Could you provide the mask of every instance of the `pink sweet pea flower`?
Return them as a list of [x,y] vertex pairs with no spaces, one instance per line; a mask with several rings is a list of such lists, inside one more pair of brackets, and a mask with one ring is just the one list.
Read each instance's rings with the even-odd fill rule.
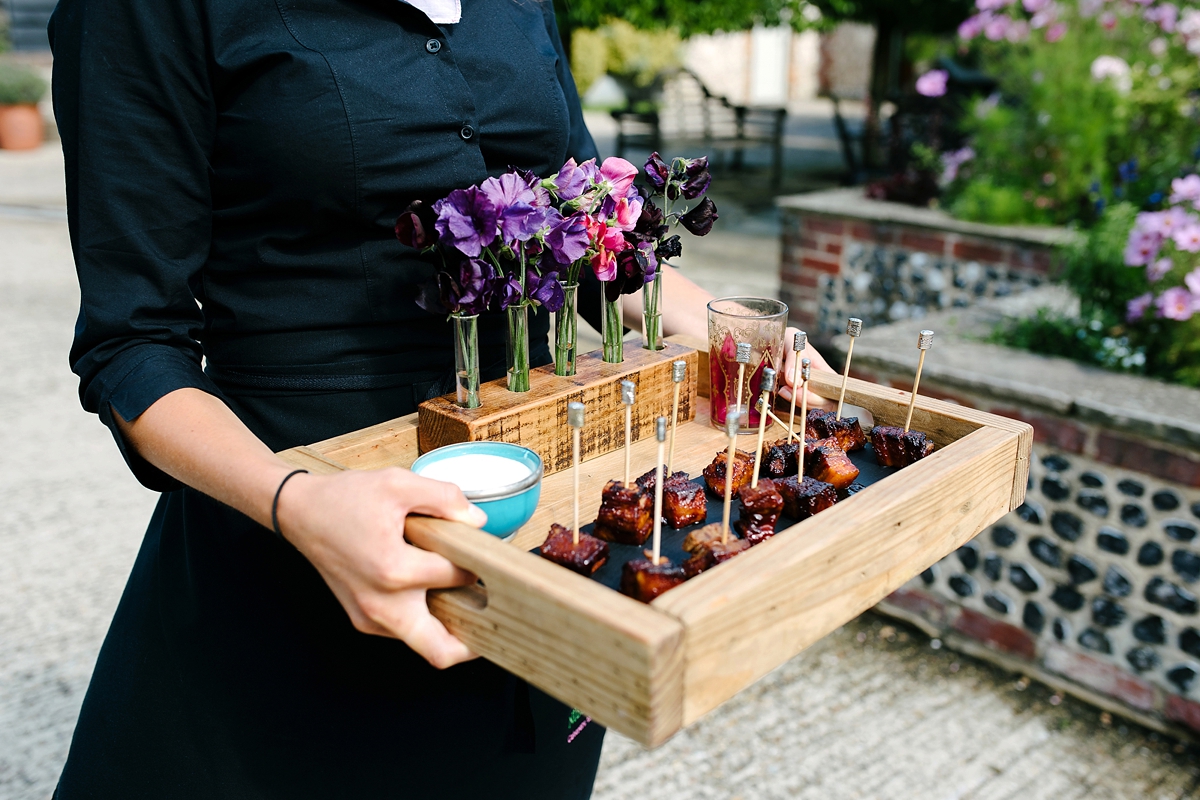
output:
[[949,75],[946,70],[935,69],[923,74],[916,82],[916,91],[921,95],[927,97],[941,97],[946,95]]
[[960,38],[968,41],[980,35],[983,31],[986,24],[990,18],[990,14],[976,14],[966,19],[959,25],[957,33]]
[[1165,291],[1156,301],[1157,315],[1163,318],[1179,321],[1187,321],[1197,310],[1197,299],[1193,294],[1183,287],[1174,287]]
[[1171,271],[1174,266],[1173,261],[1169,258],[1164,257],[1147,265],[1146,270],[1148,280],[1153,283],[1161,279]]
[[1169,199],[1171,203],[1182,203],[1187,202],[1200,203],[1200,174],[1192,174],[1181,178],[1173,179],[1171,186],[1172,192]]
[[1059,22],[1052,25],[1046,30],[1045,39],[1049,43],[1055,43],[1061,40],[1067,32],[1067,27],[1065,23]]
[[1200,224],[1193,222],[1177,230],[1172,234],[1172,238],[1177,248],[1184,251],[1193,253],[1200,252]]
[[1026,11],[1031,14],[1035,14],[1044,10],[1051,6],[1053,4],[1053,0],[1023,0],[1023,6]]
[[632,185],[638,174],[638,169],[631,163],[623,158],[611,157],[604,160],[600,167],[600,175],[612,185],[611,194],[619,197],[624,196]]
[[1152,304],[1154,300],[1153,294],[1148,292],[1127,302],[1127,321],[1132,322],[1142,319],[1145,315]]
[[1008,29],[1011,23],[1010,18],[1004,15],[997,15],[990,18],[986,23],[983,30],[985,38],[991,41],[1000,41],[1005,39],[1008,33]]

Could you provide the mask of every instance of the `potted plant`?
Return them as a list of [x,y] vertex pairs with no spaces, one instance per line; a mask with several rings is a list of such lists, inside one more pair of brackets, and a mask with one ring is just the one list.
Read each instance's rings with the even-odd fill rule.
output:
[[44,139],[44,123],[36,104],[44,97],[47,87],[46,83],[33,69],[15,64],[0,63],[0,148],[16,150],[32,149],[41,145]]

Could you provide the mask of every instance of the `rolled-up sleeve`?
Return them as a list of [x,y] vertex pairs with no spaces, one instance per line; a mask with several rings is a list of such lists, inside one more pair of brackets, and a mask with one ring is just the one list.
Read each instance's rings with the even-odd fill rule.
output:
[[54,56],[53,98],[65,158],[69,229],[82,298],[69,360],[79,379],[83,408],[98,415],[111,430],[134,475],[148,488],[167,492],[178,484],[137,456],[118,430],[112,411],[131,421],[164,395],[181,388],[196,388],[220,396],[202,369],[200,337],[203,327],[199,276],[209,252],[212,214],[209,161],[215,120],[202,13],[190,0],[61,0],[49,29]]

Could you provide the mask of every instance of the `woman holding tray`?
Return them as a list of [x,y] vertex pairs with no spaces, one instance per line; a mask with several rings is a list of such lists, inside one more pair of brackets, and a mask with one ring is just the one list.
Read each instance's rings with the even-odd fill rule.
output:
[[[332,475],[298,474],[272,453],[395,418],[453,387],[451,332],[443,318],[421,311],[413,300],[433,265],[395,242],[391,223],[412,198],[433,199],[514,165],[548,175],[568,158],[595,157],[548,0],[439,0],[385,1],[61,0],[50,25],[55,59],[55,108],[66,158],[70,229],[83,298],[71,358],[85,408],[101,415],[140,482],[163,493],[97,662],[58,789],[57,798],[393,797],[584,798],[591,793],[603,732],[561,704],[472,654],[427,612],[425,590],[466,584],[475,578],[402,540],[406,514],[430,514],[479,526],[483,515],[454,488],[397,469]],[[671,272],[668,331],[704,334],[704,292]],[[503,372],[503,320],[480,319],[481,361],[495,378]],[[535,364],[549,362],[544,313],[532,322]]]

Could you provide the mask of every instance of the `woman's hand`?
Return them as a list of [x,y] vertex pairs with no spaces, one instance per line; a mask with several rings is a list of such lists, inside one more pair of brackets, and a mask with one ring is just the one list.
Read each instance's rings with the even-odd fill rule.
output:
[[360,632],[398,638],[440,670],[476,657],[463,643],[451,635],[428,610],[426,590],[472,585],[477,579],[440,556],[409,545],[403,538],[406,517],[412,513],[443,518],[479,527],[487,520],[483,511],[468,502],[457,486],[417,476],[406,470],[395,468],[369,472],[349,471],[334,475],[297,475],[288,481],[280,495],[278,511],[281,532],[318,570]]
[[[791,401],[793,390],[792,380],[795,373],[795,362],[798,354],[793,350],[793,341],[798,329],[790,327],[785,330],[784,343],[785,354],[782,384],[778,393],[783,399]],[[800,359],[809,358],[813,369],[832,373],[834,372],[822,356],[810,343],[799,355]],[[833,405],[809,390],[808,395],[810,408],[822,408]]]

